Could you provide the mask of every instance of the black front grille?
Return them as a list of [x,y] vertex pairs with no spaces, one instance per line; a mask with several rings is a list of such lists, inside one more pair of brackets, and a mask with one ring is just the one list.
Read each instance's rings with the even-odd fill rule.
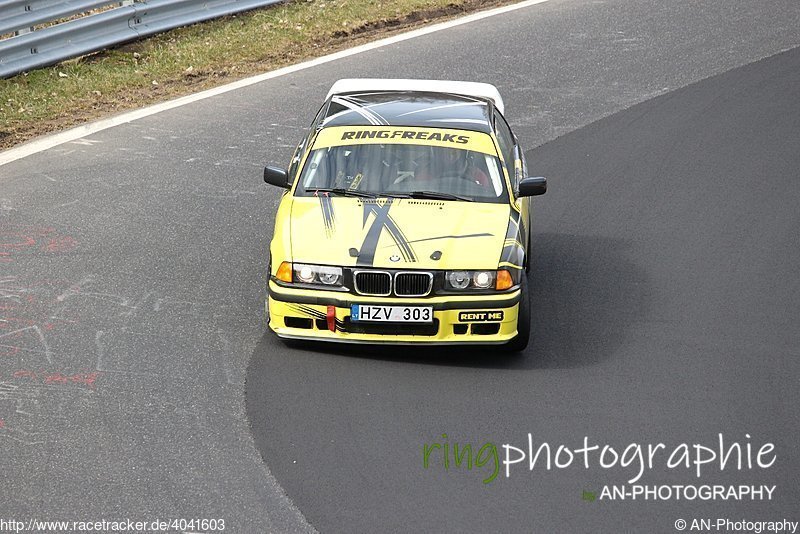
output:
[[499,331],[500,327],[500,323],[477,323],[471,325],[471,333],[474,335],[496,335]]
[[388,272],[374,271],[355,272],[355,289],[360,294],[366,295],[385,296],[391,294],[391,276]]
[[399,296],[425,296],[430,292],[432,284],[433,277],[431,273],[422,273],[402,272],[395,275],[395,294]]
[[312,319],[306,318],[286,316],[284,319],[284,323],[286,327],[293,328],[312,329]]
[[439,323],[438,319],[434,319],[433,323],[410,323],[352,322],[349,316],[344,318],[343,328],[344,332],[380,335],[405,335],[434,336],[438,334],[439,327]]

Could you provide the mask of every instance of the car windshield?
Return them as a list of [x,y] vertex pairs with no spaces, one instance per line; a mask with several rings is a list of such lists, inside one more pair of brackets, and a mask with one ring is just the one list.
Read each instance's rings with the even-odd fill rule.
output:
[[[491,140],[486,134],[469,133],[487,138],[480,144],[462,142],[463,146],[442,146],[444,142],[425,144],[410,143],[408,137],[366,138],[362,143],[329,145],[332,135],[319,139],[305,162],[295,194],[299,196],[309,196],[323,193],[346,196],[373,197],[383,196],[488,202],[504,202],[508,199],[499,160],[496,155],[488,153],[488,147],[494,150]],[[334,136],[337,141],[350,139],[346,133]]]

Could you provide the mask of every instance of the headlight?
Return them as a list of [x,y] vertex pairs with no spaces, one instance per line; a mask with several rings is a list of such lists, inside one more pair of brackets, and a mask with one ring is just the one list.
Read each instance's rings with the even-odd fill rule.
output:
[[492,284],[494,276],[493,277],[494,273],[484,271],[480,271],[473,274],[472,280],[475,287],[484,289],[489,288]]
[[494,271],[447,271],[445,274],[445,282],[444,286],[446,290],[488,290],[493,289],[500,290],[504,290],[508,289],[514,285],[513,277],[506,269]]
[[450,289],[465,289],[469,286],[471,277],[470,273],[466,271],[451,271],[446,273],[446,282]]
[[324,266],[296,263],[292,265],[293,271],[293,281],[306,284],[312,284],[335,287],[341,287],[343,282],[342,267]]

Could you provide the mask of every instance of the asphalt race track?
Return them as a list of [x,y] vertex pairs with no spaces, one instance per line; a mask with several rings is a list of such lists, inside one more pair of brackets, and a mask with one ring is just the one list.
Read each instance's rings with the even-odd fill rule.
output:
[[[262,339],[248,368],[247,404],[257,443],[279,481],[313,524],[339,531],[366,531],[378,523],[390,530],[583,532],[668,531],[674,519],[687,516],[770,518],[793,514],[798,497],[798,417],[793,400],[798,397],[800,289],[797,278],[800,120],[786,111],[800,104],[800,49],[796,49],[646,102],[595,123],[530,152],[533,168],[556,179],[550,196],[537,200],[536,261],[531,272],[535,344],[523,356],[511,358],[492,352],[381,350],[282,350],[271,334]],[[581,468],[531,472],[516,465],[509,478],[482,484],[492,471],[492,462],[478,471],[422,467],[422,444],[452,442],[526,445],[529,431],[540,441],[580,448],[583,438],[624,448],[628,443],[715,443],[719,432],[735,440],[771,441],[781,453],[783,469],[753,474],[707,477],[703,482],[775,483],[779,493],[772,503],[735,504],[581,502],[582,492],[629,478]],[[658,468],[648,477],[651,483],[697,483],[693,473],[682,476]]]
[[[674,532],[676,519],[800,520],[800,416],[800,325],[800,209],[800,6],[795,2],[685,2],[552,0],[546,3],[315,67],[113,128],[0,167],[0,518],[77,520],[223,518],[228,532]],[[267,250],[279,193],[259,182],[262,164],[285,161],[333,80],[345,76],[464,78],[495,82],[505,96],[508,119],[527,146],[531,171],[550,178],[550,192],[534,202],[533,343],[522,356],[502,356],[491,350],[409,350],[286,345],[267,333],[262,318]],[[435,443],[485,445],[527,447],[528,432],[537,446],[611,445],[621,451],[630,443],[716,446],[719,437],[754,449],[774,443],[775,464],[766,469],[670,468],[661,456],[636,484],[776,486],[771,500],[586,500],[607,485],[623,485],[637,473],[635,467],[600,468],[595,455],[562,468],[528,470],[525,460],[487,483],[495,464],[445,469],[440,454],[423,468],[423,446]]]

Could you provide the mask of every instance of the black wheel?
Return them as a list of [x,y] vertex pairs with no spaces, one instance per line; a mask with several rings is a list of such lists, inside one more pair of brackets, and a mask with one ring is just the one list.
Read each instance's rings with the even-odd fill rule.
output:
[[532,253],[531,249],[530,226],[529,227],[527,239],[527,244],[525,252],[525,272],[526,276],[530,271],[531,267],[531,257]]
[[266,299],[264,308],[263,317],[262,317],[265,322],[267,326],[268,330],[272,330],[268,327],[270,320],[270,316],[267,304],[269,297],[269,278],[271,274],[271,256],[268,264],[266,288]]
[[518,318],[517,335],[503,347],[509,352],[519,352],[525,349],[529,343],[530,335],[530,300],[527,281],[527,276],[523,274],[520,287],[521,289]]

